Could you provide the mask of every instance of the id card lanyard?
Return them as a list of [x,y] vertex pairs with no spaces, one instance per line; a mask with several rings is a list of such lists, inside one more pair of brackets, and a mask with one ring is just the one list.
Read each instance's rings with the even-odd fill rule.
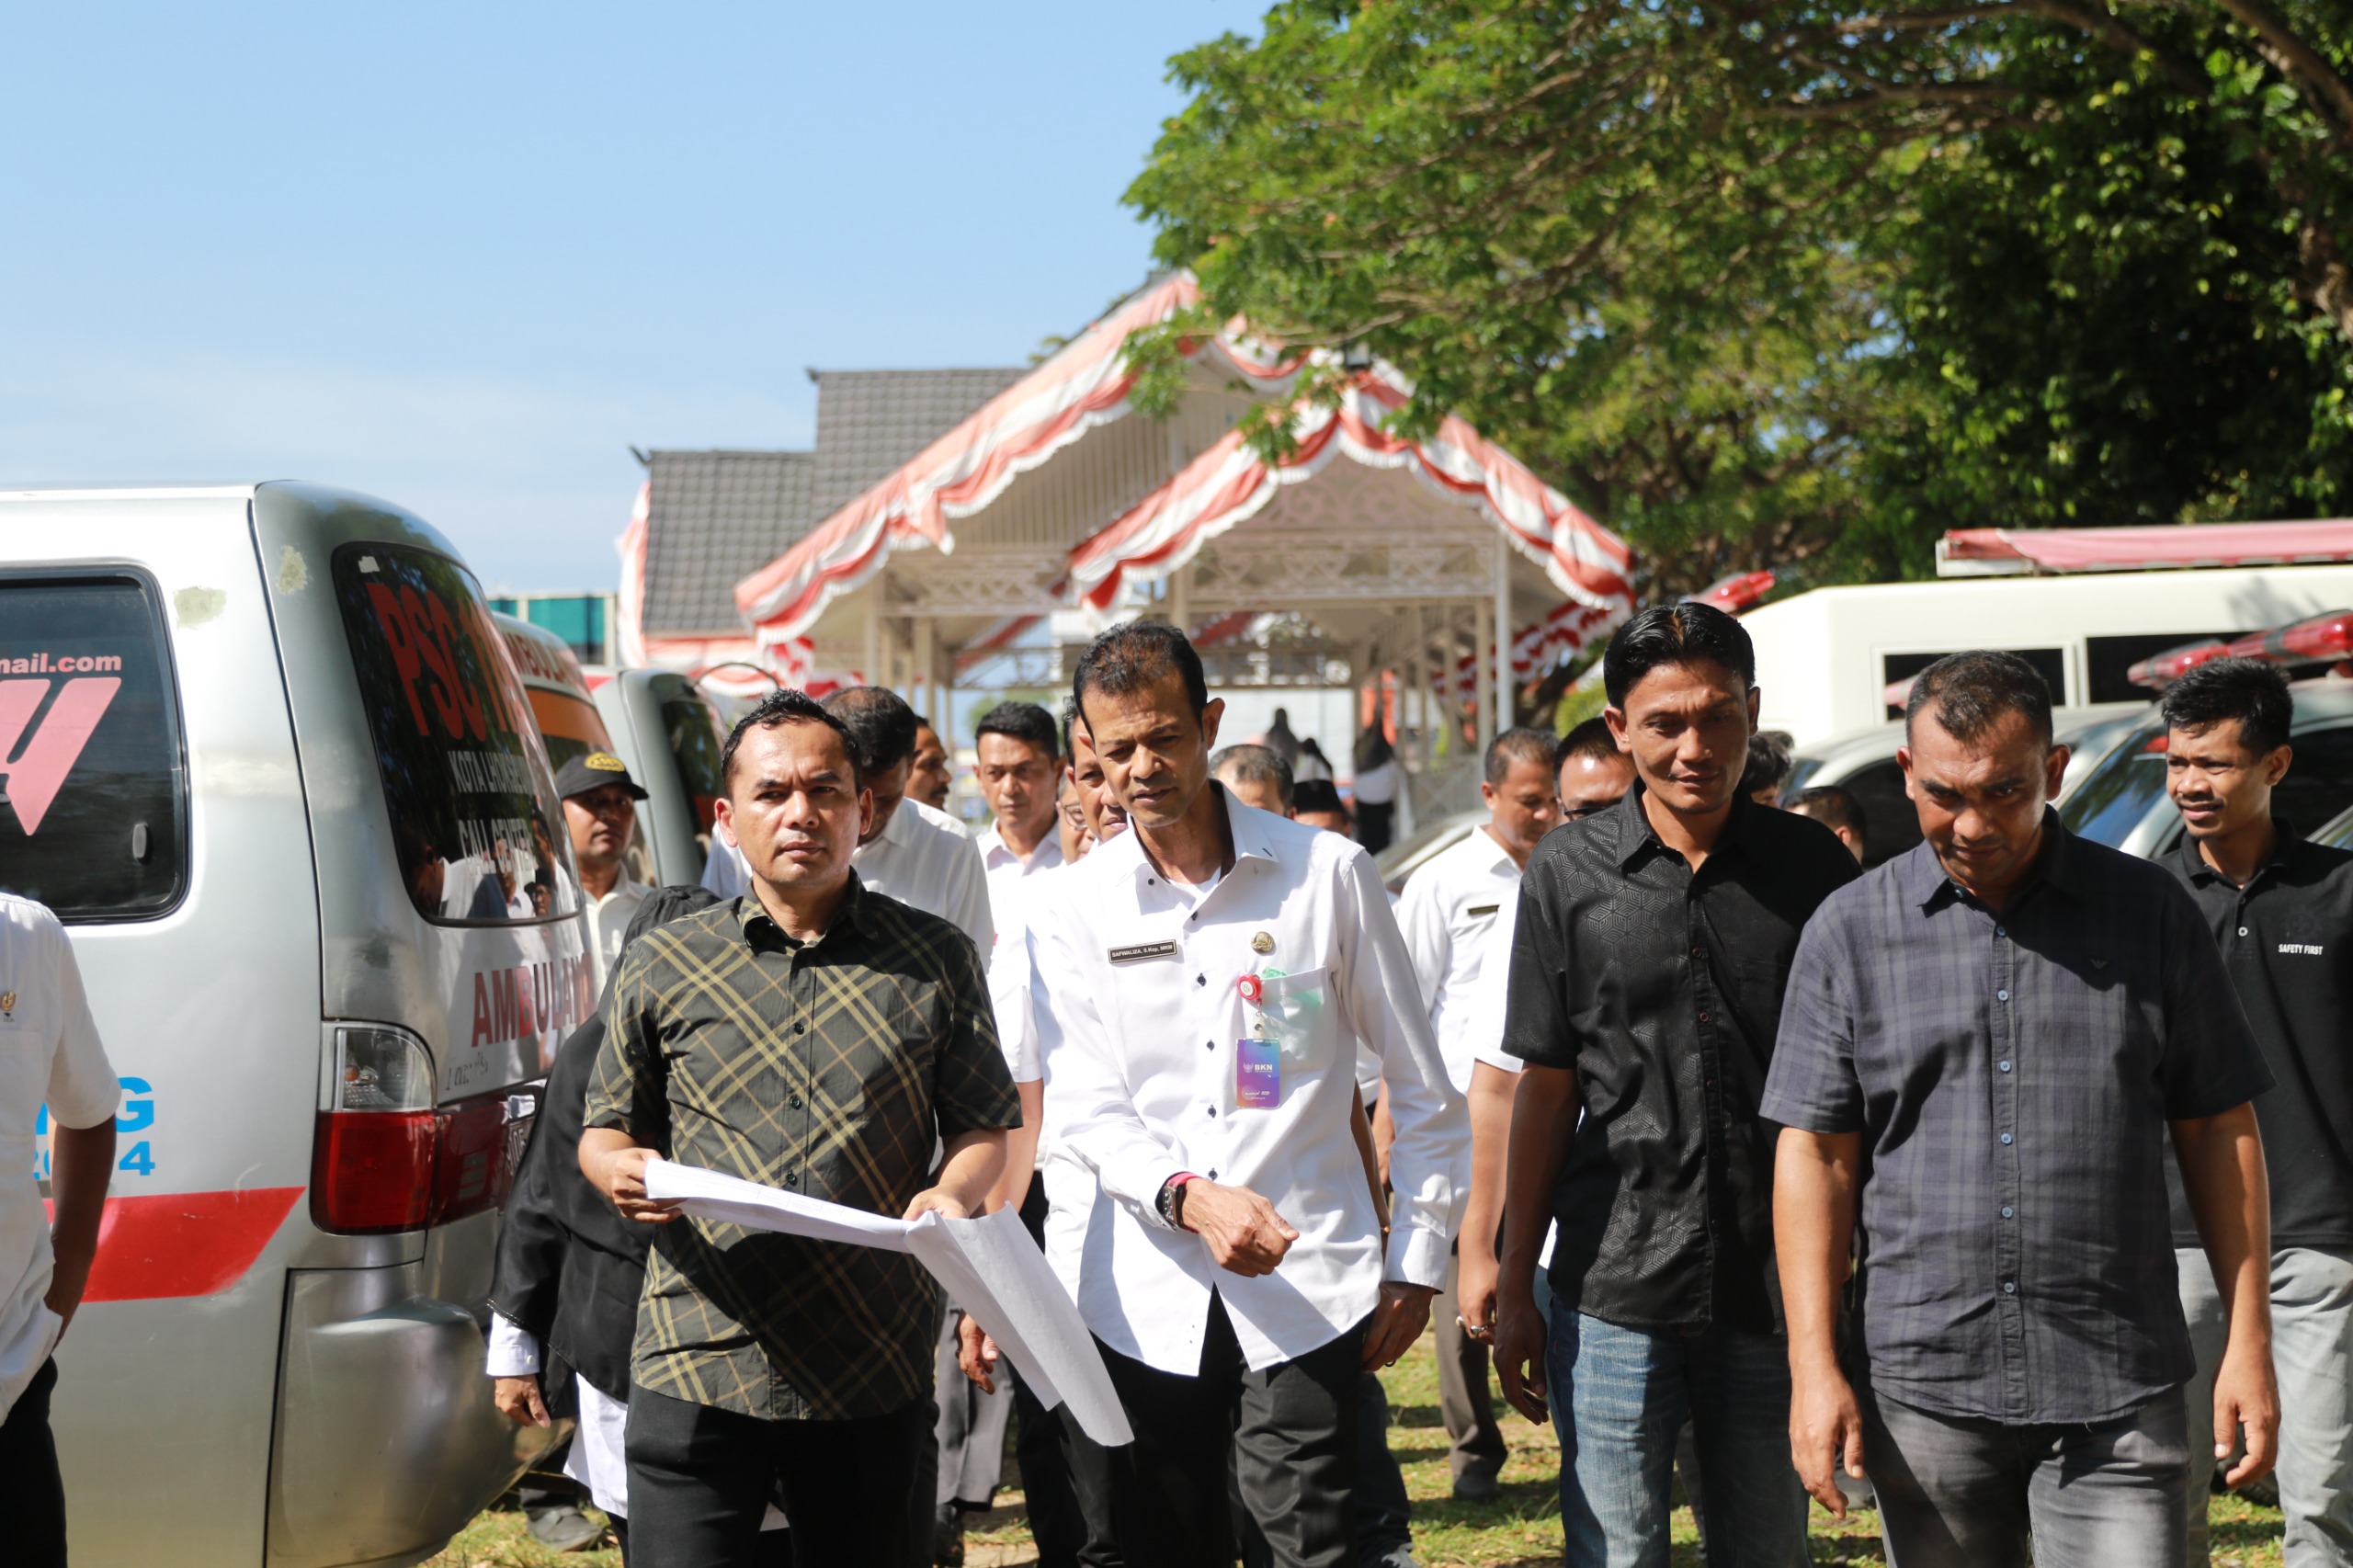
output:
[[1266,1006],[1266,982],[1283,977],[1280,971],[1267,971],[1243,974],[1236,983],[1238,992],[1250,1013],[1251,1034],[1236,1041],[1235,1105],[1241,1109],[1277,1108],[1281,1099],[1280,1068],[1281,1047],[1274,1037]]

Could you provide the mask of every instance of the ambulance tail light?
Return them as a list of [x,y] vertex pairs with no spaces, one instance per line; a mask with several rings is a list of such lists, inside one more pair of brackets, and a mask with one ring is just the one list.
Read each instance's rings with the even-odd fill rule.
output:
[[405,1031],[380,1026],[338,1027],[325,1107],[317,1113],[310,1202],[313,1221],[322,1231],[353,1235],[416,1230],[428,1222],[434,1199],[438,1115],[434,1105],[434,1071],[424,1042]]

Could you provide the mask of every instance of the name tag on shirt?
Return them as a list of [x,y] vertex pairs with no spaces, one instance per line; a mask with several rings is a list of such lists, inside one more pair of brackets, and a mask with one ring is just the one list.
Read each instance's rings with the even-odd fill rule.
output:
[[1236,1042],[1236,1104],[1239,1108],[1276,1108],[1280,1100],[1280,1042],[1269,1039],[1245,1038]]
[[1495,915],[1499,912],[1499,903],[1488,903],[1481,905],[1470,906],[1465,911],[1466,916],[1473,918]]
[[1172,940],[1110,948],[1107,951],[1108,960],[1115,966],[1162,958],[1175,957],[1177,951],[1177,944]]

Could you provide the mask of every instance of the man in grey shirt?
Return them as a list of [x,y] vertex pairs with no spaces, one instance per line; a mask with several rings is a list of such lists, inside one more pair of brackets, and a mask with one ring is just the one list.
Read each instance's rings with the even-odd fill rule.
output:
[[[2271,1083],[2202,918],[2165,869],[2070,835],[2046,804],[2064,769],[2040,676],[2016,655],[1973,652],[1931,665],[1912,691],[1902,761],[1926,842],[1828,898],[1804,933],[1794,963],[1761,1114],[1783,1124],[1776,1165],[1775,1234],[1790,1342],[1792,1458],[1810,1492],[1842,1514],[1836,1469],[1873,1479],[1890,1561],[1913,1568],[2005,1565],[2040,1562],[2179,1567],[2185,1550],[2184,1498],[2192,1441],[2247,1449],[2231,1482],[2260,1475],[2272,1462],[2279,1420],[2269,1347],[2268,1187],[2251,1099]],[[2232,1307],[2230,1338],[2214,1382],[2212,1434],[2187,1432],[2182,1389],[2194,1365],[2177,1293],[2164,1172],[2169,1153],[2177,1156],[2208,1260]],[[1841,1367],[1836,1320],[1853,1255],[1857,1324]]]

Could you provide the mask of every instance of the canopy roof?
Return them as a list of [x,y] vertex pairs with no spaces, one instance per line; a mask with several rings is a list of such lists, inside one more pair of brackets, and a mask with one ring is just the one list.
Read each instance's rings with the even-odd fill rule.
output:
[[2353,562],[2353,519],[2039,530],[1990,528],[1953,530],[1939,540],[1937,552],[1940,575],[1961,575],[2035,572],[2068,573]]

